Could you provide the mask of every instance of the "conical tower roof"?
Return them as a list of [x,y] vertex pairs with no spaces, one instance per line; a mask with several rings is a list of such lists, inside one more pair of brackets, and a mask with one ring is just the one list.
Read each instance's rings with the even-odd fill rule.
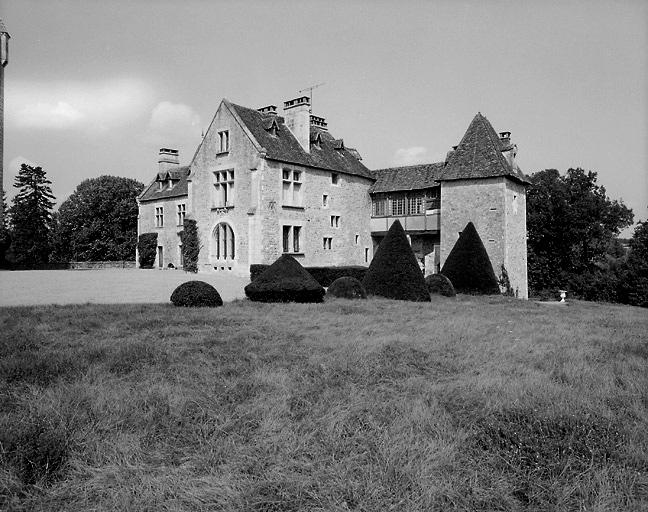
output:
[[503,146],[497,134],[488,120],[481,113],[477,113],[468,128],[461,141],[449,158],[441,175],[437,180],[442,181],[487,178],[505,176],[524,183],[529,183],[528,178],[520,171],[511,167],[504,155],[502,154]]

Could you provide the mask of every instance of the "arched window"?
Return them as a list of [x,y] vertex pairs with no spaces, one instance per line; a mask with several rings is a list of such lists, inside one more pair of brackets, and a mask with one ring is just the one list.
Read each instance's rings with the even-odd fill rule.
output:
[[215,250],[216,258],[220,260],[231,259],[235,259],[235,239],[233,231],[230,225],[226,223],[220,223],[215,227],[214,231],[215,245],[216,243]]

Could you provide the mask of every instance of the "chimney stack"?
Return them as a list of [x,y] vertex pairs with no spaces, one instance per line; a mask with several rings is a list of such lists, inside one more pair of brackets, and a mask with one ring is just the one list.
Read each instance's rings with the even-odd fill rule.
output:
[[306,152],[310,152],[310,99],[307,95],[298,98],[284,102],[284,117],[285,123],[302,147]]
[[519,169],[515,159],[517,152],[517,145],[511,143],[511,132],[505,131],[499,133],[499,137],[501,142],[502,148],[502,152],[507,161],[513,170]]
[[277,109],[276,105],[269,105],[265,107],[263,107],[258,109],[259,112],[266,115],[276,115],[277,113]]
[[159,157],[158,161],[159,165],[159,171],[162,172],[175,169],[179,166],[179,151],[175,149],[161,148],[159,151]]
[[318,116],[310,115],[310,125],[313,126],[319,127],[320,129],[328,131],[327,126],[327,124],[324,118]]

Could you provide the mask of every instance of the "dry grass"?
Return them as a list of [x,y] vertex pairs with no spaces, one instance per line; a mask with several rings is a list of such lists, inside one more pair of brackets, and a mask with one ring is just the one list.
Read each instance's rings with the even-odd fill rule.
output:
[[548,307],[512,299],[461,297],[455,301],[438,297],[430,304],[383,300],[351,301],[340,299],[318,305],[234,302],[217,309],[188,309],[162,305],[59,306],[0,309],[0,510],[248,510],[252,511],[353,510],[636,510],[648,507],[648,316],[645,309],[575,302],[566,307]]

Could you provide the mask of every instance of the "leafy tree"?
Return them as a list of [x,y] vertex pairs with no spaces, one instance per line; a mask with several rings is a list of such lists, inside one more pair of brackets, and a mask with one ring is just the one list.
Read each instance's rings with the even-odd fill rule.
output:
[[155,233],[144,233],[140,235],[138,240],[137,249],[139,260],[139,264],[141,268],[152,268],[154,264],[156,256],[158,234],[154,232]]
[[2,189],[2,196],[1,201],[0,208],[2,208],[2,221],[0,224],[0,268],[6,265],[5,253],[9,248],[11,244],[11,239],[8,222],[8,217],[7,215],[8,211],[6,201],[6,192]]
[[49,238],[52,216],[52,210],[55,198],[51,190],[51,181],[47,179],[45,171],[39,166],[33,167],[23,163],[15,180],[14,187],[19,189],[19,193],[12,199],[12,205],[9,210],[10,220],[10,228],[12,237],[11,252],[12,258],[15,263],[29,265],[47,263],[51,251]]
[[592,281],[594,274],[600,279],[600,265],[621,230],[632,224],[633,212],[621,202],[609,198],[604,187],[597,184],[597,173],[571,167],[563,177],[554,168],[541,171],[531,176],[531,184],[527,192],[528,268],[530,287],[535,291],[569,286],[578,294],[588,282]]
[[53,237],[53,242],[56,258],[62,261],[108,261],[131,260],[135,259],[135,248],[137,241],[137,227],[138,207],[136,199],[143,189],[144,184],[129,178],[110,176],[103,176],[85,180],[78,185],[74,193],[62,203],[55,217],[56,222]]
[[199,252],[201,247],[198,234],[197,223],[195,219],[184,219],[183,229],[179,234],[182,245],[183,263],[183,269],[188,272],[198,273],[198,262]]
[[625,269],[621,273],[621,282],[619,295],[621,301],[630,304],[644,307],[648,307],[648,221],[644,221],[639,223],[635,229],[633,237],[630,242],[630,248]]

